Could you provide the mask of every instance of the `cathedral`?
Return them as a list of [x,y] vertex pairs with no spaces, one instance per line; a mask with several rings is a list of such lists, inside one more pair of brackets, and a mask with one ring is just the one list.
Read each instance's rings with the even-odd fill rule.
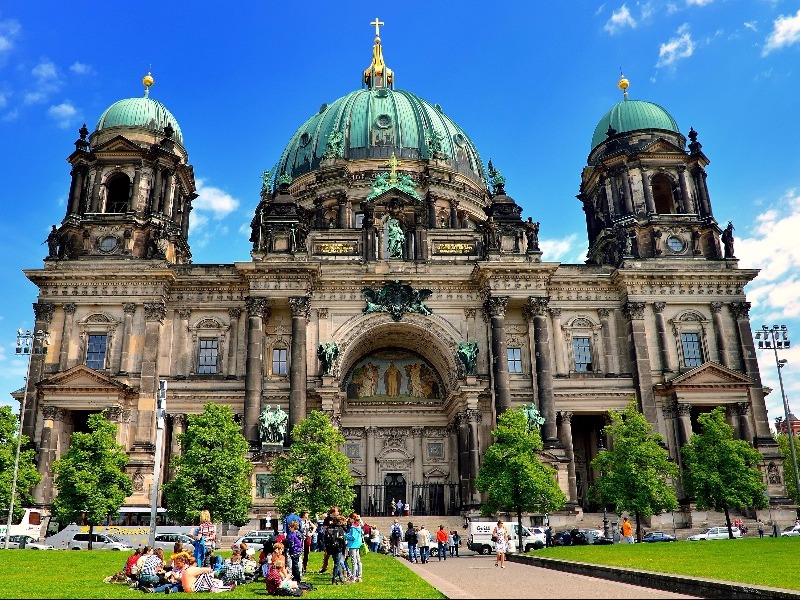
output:
[[[144,77],[145,95],[113,102],[91,132],[84,126],[68,159],[72,169],[65,216],[53,230],[43,267],[24,271],[36,286],[35,329],[50,332],[48,352],[33,355],[26,393],[23,432],[32,440],[43,479],[35,494],[42,506],[54,500],[51,463],[66,451],[72,432],[85,430],[89,414],[101,411],[118,426],[118,441],[128,450],[134,491],[126,504],[149,506],[157,447],[156,405],[160,381],[166,382],[168,412],[163,432],[163,465],[181,450],[177,441],[188,417],[210,401],[230,406],[249,444],[254,469],[252,523],[274,508],[269,490],[271,460],[290,443],[286,431],[313,410],[324,411],[343,434],[357,493],[355,509],[368,515],[385,515],[393,498],[404,499],[414,514],[467,515],[482,504],[475,480],[499,413],[519,406],[535,407],[541,416],[542,460],[553,467],[569,503],[555,518],[570,524],[599,509],[587,491],[598,476],[589,463],[610,442],[601,435],[608,411],[623,409],[633,398],[677,464],[700,415],[722,404],[736,436],[757,447],[773,513],[791,507],[782,478],[783,459],[770,431],[744,290],[758,271],[739,268],[731,233],[716,220],[706,182],[708,159],[693,128],[684,134],[673,117],[658,104],[628,98],[628,80],[619,79],[622,99],[598,119],[573,206],[585,213],[588,252],[584,265],[542,261],[538,229],[550,214],[523,215],[498,169],[484,162],[464,129],[437,105],[394,86],[394,74],[385,62],[377,21],[371,61],[360,88],[321,108],[298,129],[254,196],[249,261],[226,264],[193,264],[188,231],[196,184],[188,152],[193,131],[186,138],[172,112],[149,93],[154,79]],[[697,513],[677,482],[683,509],[674,518],[689,527]],[[286,417],[284,428],[264,428],[277,415]],[[162,481],[175,475],[164,467]]]

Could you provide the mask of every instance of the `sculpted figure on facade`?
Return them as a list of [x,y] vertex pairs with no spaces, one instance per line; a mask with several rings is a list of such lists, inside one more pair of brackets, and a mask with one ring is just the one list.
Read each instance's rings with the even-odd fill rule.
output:
[[458,344],[456,353],[458,358],[463,365],[467,375],[475,375],[476,373],[478,349],[478,341],[459,341]]
[[318,347],[317,355],[322,365],[322,375],[332,375],[334,363],[339,354],[339,348],[337,342],[327,342],[326,344],[320,343]]
[[283,445],[285,439],[288,420],[288,414],[282,410],[278,404],[273,411],[270,407],[270,405],[266,405],[259,418],[259,432],[262,445]]

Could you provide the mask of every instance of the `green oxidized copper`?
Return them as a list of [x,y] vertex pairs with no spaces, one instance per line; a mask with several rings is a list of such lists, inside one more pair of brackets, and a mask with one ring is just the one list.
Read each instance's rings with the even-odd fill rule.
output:
[[442,143],[444,136],[432,129],[426,129],[425,142],[430,158],[445,158],[445,154],[443,152]]
[[500,171],[494,168],[490,158],[488,165],[487,172],[489,177],[489,181],[493,188],[493,193],[498,194],[504,193],[505,177],[501,175]]
[[342,133],[338,130],[334,130],[328,135],[326,148],[321,158],[324,160],[335,158],[339,158],[343,156],[343,142],[344,142]]
[[476,373],[478,349],[478,341],[459,341],[457,347],[456,354],[458,358],[462,363],[465,369],[467,375],[475,375]]
[[285,173],[283,173],[278,177],[277,181],[279,185],[285,185],[283,184],[290,185],[293,180],[291,176]]
[[365,200],[370,201],[392,188],[395,188],[419,201],[421,200],[415,189],[416,184],[410,175],[398,173],[393,182],[390,173],[383,172],[376,175],[372,182],[372,190]]
[[425,315],[432,314],[429,308],[423,303],[433,292],[429,289],[414,290],[410,285],[401,283],[397,280],[385,283],[381,289],[362,288],[366,303],[363,313],[382,312],[388,312],[394,321],[399,322],[405,312],[417,313]]
[[527,420],[527,426],[529,430],[536,429],[537,431],[539,427],[544,424],[545,420],[540,414],[538,410],[532,402],[530,405],[523,405],[523,410],[526,416]]
[[406,238],[398,220],[392,217],[387,220],[388,238],[388,246],[387,246],[389,257],[395,259],[402,258],[403,252],[403,245]]
[[335,361],[339,354],[338,342],[329,342],[324,344],[320,343],[317,351],[317,355],[322,365],[322,371],[323,375],[331,375]]

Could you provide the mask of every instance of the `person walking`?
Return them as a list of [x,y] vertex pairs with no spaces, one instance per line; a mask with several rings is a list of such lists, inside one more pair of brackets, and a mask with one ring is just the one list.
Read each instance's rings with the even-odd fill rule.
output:
[[509,536],[502,520],[498,520],[497,524],[492,531],[492,538],[495,544],[496,562],[495,566],[498,567],[505,568],[505,557],[508,547]]
[[408,521],[408,527],[405,533],[405,540],[408,545],[409,561],[413,563],[418,563],[417,540],[417,531],[414,529],[413,522]]
[[399,524],[398,519],[395,518],[390,530],[390,539],[392,556],[397,557],[399,554],[402,535],[402,529]]
[[398,499],[396,506],[397,516],[399,517],[404,515],[404,510],[405,506],[402,499]]
[[622,527],[622,532],[624,543],[634,543],[632,531],[632,526],[627,516],[623,518]]
[[758,530],[759,538],[763,538],[765,529],[763,521],[760,519],[758,519],[757,526]]
[[[326,530],[336,521],[339,516],[339,510],[338,506],[332,506],[323,520],[323,530]],[[323,541],[324,547],[323,563],[320,572],[320,574],[327,572],[328,564],[331,555],[328,550],[328,544]]]
[[453,530],[452,535],[453,540],[455,557],[459,557],[459,548],[461,541],[461,537],[457,530]]
[[436,532],[437,548],[437,552],[439,561],[446,560],[447,556],[448,532],[444,529],[444,525],[440,525],[438,531]]
[[309,518],[309,512],[305,510],[300,513],[300,533],[303,543],[302,570],[303,574],[307,571],[308,559],[312,545],[313,537],[317,527],[316,523]]
[[422,523],[417,533],[417,543],[419,550],[421,563],[425,565],[428,561],[430,549],[431,536],[429,532]]

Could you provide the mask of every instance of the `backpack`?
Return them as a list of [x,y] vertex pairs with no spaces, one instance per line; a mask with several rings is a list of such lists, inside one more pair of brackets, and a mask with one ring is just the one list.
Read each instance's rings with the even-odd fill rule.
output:
[[393,538],[400,539],[402,536],[402,530],[399,524],[393,524],[391,528],[391,537]]
[[330,553],[339,549],[344,541],[344,534],[342,528],[338,526],[330,526],[325,530],[324,537],[324,542],[326,550]]
[[416,545],[417,543],[417,533],[412,529],[407,529],[405,535],[405,541],[410,544],[412,545]]

